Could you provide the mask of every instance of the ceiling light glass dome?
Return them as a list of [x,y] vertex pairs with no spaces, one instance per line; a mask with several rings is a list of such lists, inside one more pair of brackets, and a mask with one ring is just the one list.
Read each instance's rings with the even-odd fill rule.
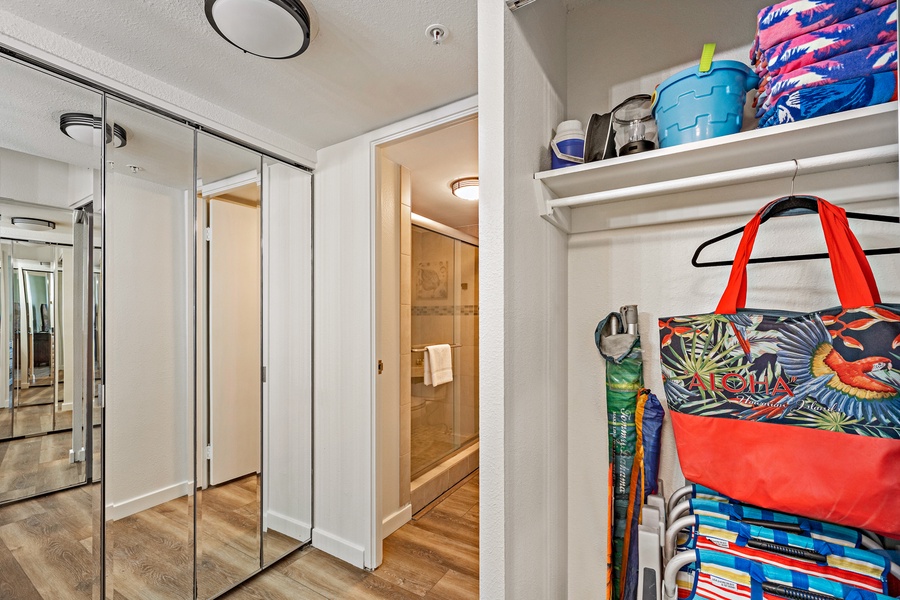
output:
[[298,0],[205,0],[205,12],[208,20],[217,33],[229,42],[245,52],[265,58],[276,59],[287,59],[298,55],[306,50],[310,42],[310,19],[308,11]]

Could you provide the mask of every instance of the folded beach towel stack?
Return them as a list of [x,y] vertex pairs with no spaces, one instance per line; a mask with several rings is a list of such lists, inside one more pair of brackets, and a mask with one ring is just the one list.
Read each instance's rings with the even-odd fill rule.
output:
[[888,0],[786,0],[762,10],[759,14],[757,35],[751,51],[751,63],[761,79],[756,104],[760,128],[887,102],[897,98],[897,2]]

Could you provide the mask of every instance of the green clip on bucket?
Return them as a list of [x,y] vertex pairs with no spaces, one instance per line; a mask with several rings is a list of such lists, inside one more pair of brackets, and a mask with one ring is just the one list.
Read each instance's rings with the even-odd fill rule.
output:
[[747,92],[758,86],[759,78],[749,67],[742,63],[730,60],[712,61],[715,44],[707,44],[704,49],[700,65],[686,69],[668,78],[659,85],[654,95],[651,111],[657,123],[659,146],[663,148],[740,132],[742,126],[743,110]]

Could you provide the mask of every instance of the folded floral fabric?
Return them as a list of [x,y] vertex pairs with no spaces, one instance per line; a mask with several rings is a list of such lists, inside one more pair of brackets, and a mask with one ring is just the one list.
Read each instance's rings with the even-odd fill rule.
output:
[[797,89],[821,86],[866,76],[881,72],[897,70],[897,41],[884,45],[862,49],[833,57],[778,76],[767,77],[761,88],[757,99],[758,115],[766,111],[782,95]]
[[780,97],[772,105],[762,116],[759,123],[760,128],[812,118],[897,100],[897,72],[880,73],[822,86],[795,90]]
[[758,65],[757,73],[763,76],[767,74],[773,76],[789,72],[811,64],[859,49],[897,41],[897,3],[893,2],[879,8],[871,10],[830,26],[800,36],[784,42],[762,52],[762,59]]
[[756,37],[750,52],[751,64],[756,64],[762,52],[776,45],[809,32],[814,31],[882,6],[890,3],[894,0],[786,0],[760,10],[758,17],[758,28]]

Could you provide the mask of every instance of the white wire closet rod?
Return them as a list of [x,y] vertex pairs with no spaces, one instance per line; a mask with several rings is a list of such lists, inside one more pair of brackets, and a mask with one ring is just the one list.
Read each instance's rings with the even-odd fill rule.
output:
[[881,146],[774,163],[689,177],[547,200],[548,209],[564,207],[576,207],[697,190],[768,180],[799,175],[852,168],[898,161],[898,144],[890,144]]

